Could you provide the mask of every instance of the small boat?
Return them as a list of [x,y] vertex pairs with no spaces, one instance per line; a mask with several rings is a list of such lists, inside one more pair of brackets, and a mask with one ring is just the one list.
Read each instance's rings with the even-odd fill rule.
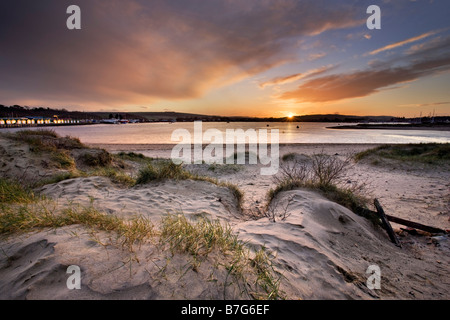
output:
[[108,124],[118,124],[119,121],[116,119],[103,119],[99,121],[101,122],[99,123]]

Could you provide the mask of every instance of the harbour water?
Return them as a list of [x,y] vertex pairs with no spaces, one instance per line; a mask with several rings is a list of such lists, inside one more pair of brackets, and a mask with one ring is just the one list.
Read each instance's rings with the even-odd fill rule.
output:
[[[279,144],[295,143],[320,144],[326,143],[341,144],[349,143],[354,144],[383,144],[428,143],[432,142],[441,143],[450,143],[450,131],[418,130],[402,130],[396,129],[386,130],[378,129],[374,130],[348,129],[337,130],[327,128],[340,124],[330,123],[262,122],[202,122],[202,128],[203,132],[209,129],[218,129],[225,135],[226,129],[241,129],[245,131],[249,129],[265,129],[269,131],[276,128],[279,132]],[[83,143],[90,144],[178,144],[172,138],[172,133],[177,129],[186,129],[194,136],[194,122],[178,122],[176,123],[147,123],[125,124],[103,124],[75,126],[46,127],[63,136],[78,137]],[[3,129],[0,132],[23,130],[19,128]],[[40,128],[28,128],[35,130]]]

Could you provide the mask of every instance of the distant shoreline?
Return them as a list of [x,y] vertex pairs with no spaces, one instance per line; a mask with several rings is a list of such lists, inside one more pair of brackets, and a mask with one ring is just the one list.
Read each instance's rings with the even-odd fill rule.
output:
[[[334,155],[337,154],[358,153],[381,145],[383,144],[356,144],[352,143],[346,144],[329,144],[325,143],[321,144],[295,143],[290,144],[280,144],[279,149],[280,155],[290,153],[296,151],[300,153],[310,155],[320,153],[325,153]],[[157,158],[170,158],[172,150],[176,144],[105,144],[89,143],[88,146],[92,148],[100,148],[112,153],[131,152],[144,154],[145,156]],[[248,145],[246,145],[244,150],[248,151]],[[272,151],[270,144],[269,147],[270,152]]]
[[[115,143],[86,143],[89,147],[96,148],[100,148],[105,149],[109,151],[122,151],[157,150],[171,150],[175,145],[179,144],[175,142],[171,144],[167,143],[160,143],[162,144],[154,143],[143,144]],[[370,147],[374,147],[379,146],[384,144],[380,143],[280,143],[279,146],[280,148],[285,147],[302,147],[309,148],[307,147],[318,148],[346,146]],[[267,146],[272,146],[269,142]],[[203,147],[204,147],[209,144],[204,144]],[[245,145],[248,147],[248,144]]]
[[327,127],[327,129],[355,129],[360,130],[358,129],[389,130],[423,130],[446,131],[450,131],[450,124],[359,124],[355,125],[347,125]]

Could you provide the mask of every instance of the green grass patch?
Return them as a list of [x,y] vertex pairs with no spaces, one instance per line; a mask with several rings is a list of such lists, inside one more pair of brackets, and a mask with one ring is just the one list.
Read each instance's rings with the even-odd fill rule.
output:
[[23,204],[6,208],[0,213],[0,234],[18,234],[30,232],[36,229],[50,228],[54,229],[72,225],[80,225],[98,230],[117,233],[116,242],[127,247],[132,251],[135,243],[141,244],[148,238],[154,235],[153,224],[147,219],[141,216],[128,220],[121,219],[116,216],[106,214],[96,209],[92,206],[86,207],[79,207],[71,205],[63,210],[57,209],[55,204],[51,201],[41,201],[33,203]]
[[360,208],[367,208],[370,201],[368,198],[362,195],[358,194],[353,190],[349,188],[346,188],[334,185],[322,185],[313,185],[309,186],[310,189],[315,190],[319,190],[326,198],[331,200],[353,211],[357,213]]
[[126,160],[141,163],[148,163],[154,160],[156,160],[155,159],[151,157],[147,157],[144,155],[140,153],[130,152],[120,152],[114,155],[121,160]]
[[111,165],[113,158],[110,153],[104,150],[92,150],[91,152],[87,152],[81,155],[80,160],[85,164],[89,166],[96,167],[105,167]]
[[182,164],[175,164],[171,161],[160,161],[162,162],[150,163],[145,167],[141,169],[136,180],[136,184],[144,184],[153,181],[160,181],[169,179],[174,180],[184,180],[191,179],[195,176],[189,172],[183,169]]
[[355,155],[355,160],[360,161],[367,158],[381,158],[412,162],[432,164],[439,164],[447,162],[450,160],[450,143],[443,144],[433,143],[424,143],[422,144],[389,145],[384,145],[363,151]]
[[49,157],[55,167],[62,169],[68,169],[76,167],[74,159],[70,156],[69,151],[78,148],[85,148],[78,138],[66,137],[60,137],[52,130],[22,130],[15,133],[7,135],[10,139],[28,144],[31,152],[39,154],[42,153],[50,153]]
[[104,168],[100,168],[94,171],[89,174],[91,176],[103,176],[109,178],[112,182],[128,187],[130,187],[136,184],[136,181],[132,177],[127,174],[116,168],[110,167],[106,167]]
[[267,201],[266,210],[271,202],[280,192],[289,191],[301,188],[318,192],[328,199],[341,205],[355,212],[356,212],[361,208],[367,208],[370,201],[368,198],[355,192],[354,190],[333,184],[322,184],[316,181],[285,180],[284,182],[279,183],[276,187],[269,190],[266,197]]
[[24,129],[17,132],[17,135],[20,136],[24,137],[27,136],[42,136],[47,137],[58,138],[59,136],[54,130],[50,129],[46,129],[28,130]]
[[76,169],[66,172],[56,174],[50,177],[42,179],[31,185],[35,188],[41,187],[45,185],[57,183],[65,180],[86,177],[100,176],[109,178],[114,183],[127,187],[131,187],[135,184],[135,180],[130,176],[119,169],[112,167],[106,167],[102,168],[98,168],[90,172],[84,172]]
[[249,282],[248,276],[255,278],[254,283],[258,289],[262,289],[263,295],[260,290],[254,290],[251,294],[258,299],[284,299],[283,295],[279,289],[281,277],[277,276],[273,266],[272,260],[273,256],[269,254],[265,248],[261,248],[255,252],[251,252],[245,244],[232,231],[231,227],[218,221],[213,221],[203,218],[196,222],[191,222],[183,215],[169,215],[162,219],[160,240],[161,244],[168,245],[173,253],[177,252],[186,253],[193,256],[195,263],[204,259],[215,249],[219,250],[225,257],[221,260],[229,274],[246,284]]
[[217,248],[223,252],[231,251],[242,250],[243,245],[232,232],[231,228],[227,225],[223,225],[218,221],[213,222],[205,218],[201,218],[198,222],[192,223],[183,215],[176,215],[170,214],[163,218],[161,225],[161,242],[169,244],[171,251],[185,252],[195,256],[207,256],[213,248]]
[[20,183],[0,177],[0,204],[28,203],[34,202],[40,198],[35,195],[32,190],[21,185]]
[[58,168],[63,169],[73,169],[76,167],[74,159],[69,155],[67,151],[63,150],[57,150],[59,151],[52,152],[51,155],[51,160],[55,163]]
[[41,187],[45,185],[57,183],[65,180],[83,177],[84,177],[88,176],[86,174],[80,171],[76,170],[72,170],[70,171],[56,174],[50,177],[41,179],[32,185],[35,188]]
[[318,192],[330,200],[342,205],[355,212],[360,208],[366,208],[370,200],[364,195],[366,184],[353,184],[349,187],[345,179],[347,172],[352,165],[351,156],[342,159],[336,156],[327,155],[322,153],[312,155],[310,163],[306,163],[295,160],[291,163],[287,163],[281,166],[279,175],[274,178],[275,182],[277,183],[276,187],[269,190],[266,197],[267,198],[266,211],[268,210],[273,199],[281,192],[302,188]]
[[64,137],[60,137],[55,131],[51,130],[20,130],[13,134],[9,134],[8,137],[17,141],[21,141],[26,143],[30,145],[30,149],[35,152],[46,151],[53,151],[61,149],[68,150],[79,148],[87,148],[81,142],[78,138],[70,137],[68,136]]
[[228,188],[232,193],[237,201],[239,209],[240,207],[241,209],[244,196],[244,194],[239,188],[239,187],[231,183],[227,182],[220,182],[216,181],[215,184],[219,185],[217,186],[222,186]]
[[[11,139],[29,144],[31,152],[48,154],[48,158],[52,167],[66,170],[69,172],[59,173],[51,177],[42,179],[32,185],[36,187],[54,183],[73,178],[92,176],[104,176],[110,178],[113,182],[127,186],[134,186],[135,180],[115,166],[120,166],[125,167],[120,158],[114,158],[108,151],[101,149],[92,149],[83,145],[78,138],[66,137],[61,137],[52,130],[22,130],[12,134],[6,135]],[[90,171],[83,171],[77,168],[75,160],[69,152],[74,149],[86,149],[80,156],[81,163],[94,169]],[[134,154],[128,154],[129,157],[136,159],[141,157]]]
[[254,255],[250,260],[250,264],[255,271],[257,278],[256,283],[263,288],[267,295],[259,298],[270,300],[275,300],[284,299],[284,296],[281,292],[279,288],[280,287],[281,277],[276,277],[273,265],[273,257],[271,253],[264,247],[263,247],[256,251]]
[[228,188],[236,198],[239,208],[241,207],[244,194],[236,185],[226,182],[221,182],[214,178],[191,173],[183,168],[183,164],[175,164],[169,160],[161,161],[149,163],[148,165],[141,169],[136,179],[136,185],[143,184],[155,181],[172,180],[189,180],[210,182],[219,186]]
[[70,207],[64,210],[61,216],[62,221],[64,225],[71,225],[78,224],[102,231],[115,232],[117,235],[117,241],[123,246],[127,247],[133,252],[133,244],[141,244],[146,240],[155,235],[154,227],[150,220],[142,216],[138,216],[128,220],[122,219],[116,216],[103,213],[91,206],[78,208],[74,207]]
[[268,192],[266,197],[267,199],[267,205],[271,204],[270,203],[278,194],[282,192],[294,190],[298,188],[306,187],[307,184],[305,182],[298,180],[287,180],[287,179],[277,184],[275,188],[271,188]]

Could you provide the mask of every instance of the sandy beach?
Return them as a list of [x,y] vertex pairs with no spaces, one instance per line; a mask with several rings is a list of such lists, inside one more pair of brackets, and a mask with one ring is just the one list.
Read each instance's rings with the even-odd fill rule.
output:
[[[404,226],[392,224],[401,243],[401,249],[391,242],[385,230],[315,191],[301,188],[278,193],[272,201],[284,206],[285,217],[273,221],[260,214],[267,206],[267,192],[277,186],[273,177],[259,175],[260,165],[215,166],[201,164],[185,166],[187,171],[199,176],[207,176],[221,182],[235,184],[243,193],[241,206],[227,186],[205,180],[164,180],[129,186],[120,185],[108,176],[97,175],[78,176],[34,187],[35,192],[45,197],[50,211],[72,206],[79,208],[93,206],[105,214],[127,220],[141,214],[157,227],[166,215],[181,214],[194,222],[204,218],[229,225],[231,229],[253,254],[263,246],[270,255],[280,297],[287,299],[450,299],[450,246],[447,235],[406,232]],[[101,230],[93,231],[82,223],[52,228],[37,228],[26,232],[0,235],[0,299],[253,299],[263,292],[250,270],[247,277],[238,277],[227,267],[232,255],[215,249],[197,261],[188,253],[173,251],[157,240],[163,233],[128,250],[117,244],[109,231]],[[377,165],[369,161],[359,161],[351,166],[344,181],[349,185],[367,183],[367,196],[378,199],[387,214],[443,229],[450,229],[450,169],[437,166],[387,161]],[[46,153],[34,154],[28,145],[0,136],[0,169],[2,177],[34,182],[68,170],[51,166]],[[280,157],[292,153],[303,159],[319,153],[342,157],[376,147],[376,145],[350,144],[280,145]],[[133,152],[156,158],[170,158],[171,145],[89,145],[93,149],[100,148],[113,154]],[[81,290],[67,290],[67,267],[71,265],[81,266]],[[381,289],[369,289],[367,268],[377,265],[381,272]],[[130,177],[135,178],[143,163],[123,160],[122,165]],[[75,159],[76,169],[85,168],[80,155],[86,151],[73,149],[69,154]]]
[[[439,226],[444,229],[450,228],[449,214],[450,188],[450,173],[442,168],[418,164],[412,165],[397,163],[388,163],[384,166],[376,166],[365,163],[353,166],[348,174],[350,183],[368,183],[368,190],[373,198],[378,198],[388,209],[393,215],[427,224]],[[245,204],[249,206],[257,206],[264,203],[267,191],[275,185],[271,176],[262,176],[258,174],[259,166],[246,165],[243,171],[214,173],[205,169],[204,166],[192,166],[193,170],[212,175],[236,184],[246,193]],[[379,146],[379,144],[292,144],[288,145],[280,145],[280,156],[290,153],[295,153],[310,156],[317,153],[325,153],[331,155],[342,155],[355,154],[362,151]],[[174,145],[164,144],[147,145],[91,144],[95,148],[102,148],[113,153],[124,152],[134,152],[141,153],[149,157],[162,158],[169,158]]]

